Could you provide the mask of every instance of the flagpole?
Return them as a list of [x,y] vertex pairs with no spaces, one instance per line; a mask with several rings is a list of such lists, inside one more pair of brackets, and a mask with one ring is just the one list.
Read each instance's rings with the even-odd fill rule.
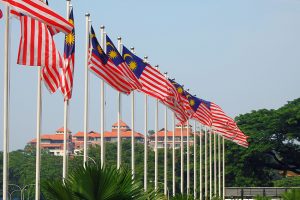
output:
[[175,187],[176,189],[175,171],[175,163],[176,165],[175,160],[175,130],[176,124],[175,120],[176,116],[175,118],[175,114],[173,111],[173,131],[172,146],[172,170],[173,174],[172,172],[173,191],[173,196],[175,196],[176,191]]
[[131,163],[132,175],[132,179],[136,178],[135,177],[135,145],[134,128],[134,119],[135,115],[134,117],[135,108],[134,105],[135,107],[135,93],[136,92],[132,91],[132,123],[131,140]]
[[223,173],[223,185],[222,183],[223,189],[222,187],[223,191],[222,193],[223,195],[223,200],[225,200],[225,141],[223,136],[222,140],[222,144],[223,148],[222,149],[223,153],[222,151],[223,159],[223,163],[222,161],[223,167],[223,171],[222,169]]
[[216,133],[214,132],[213,131],[214,135],[214,196],[217,196],[217,153],[216,138]]
[[189,130],[189,120],[187,120],[187,128],[186,126],[187,130],[187,195],[191,194],[190,193],[190,145],[189,138],[190,140],[189,133],[190,135]]
[[[121,94],[122,93],[118,92],[118,121],[117,138],[117,167],[119,170],[121,163],[121,135],[120,128],[121,112]],[[118,50],[122,56],[121,47],[122,49],[121,44],[122,46],[121,41],[122,40],[121,37],[118,37]]]
[[90,14],[88,13],[85,14],[86,24],[86,40],[85,65],[85,87],[84,106],[84,158],[83,163],[84,167],[86,162],[87,162],[87,141],[88,123],[88,104],[89,86],[89,81],[88,64],[88,60],[89,42],[89,37],[90,19]]
[[[63,180],[65,179],[67,175],[68,165],[68,153],[67,136],[68,116],[68,112],[69,100],[64,100],[64,137],[63,154]],[[69,19],[70,11],[70,4],[71,0],[66,0],[67,9],[67,19]]]
[[197,143],[196,130],[196,121],[194,121],[194,199],[198,198],[197,197],[197,168],[196,170],[197,166],[197,151],[196,147]]
[[147,140],[148,140],[147,134],[148,130],[148,96],[149,95],[145,94],[145,120],[144,118],[145,122],[144,139],[144,190],[147,191],[148,179],[147,180],[148,165],[147,167],[148,161],[148,144]]
[[181,190],[181,194],[183,194],[184,182],[184,150],[183,135],[183,126],[181,123],[181,150],[180,148],[181,152],[181,184],[180,186]]
[[9,109],[10,79],[10,74],[9,70],[10,60],[9,62],[10,54],[10,33],[10,28],[9,15],[10,11],[9,6],[6,6],[5,19],[6,27],[5,27],[4,48],[4,88],[3,92],[4,92],[3,98],[4,96],[3,104],[4,102],[3,115],[3,200],[7,200],[8,198],[8,191],[9,173],[8,171],[9,165],[8,161],[9,157]]
[[211,200],[212,197],[212,133],[210,128],[209,133],[209,196]]
[[200,159],[199,157],[200,162],[199,160],[200,168],[199,166],[200,175],[199,179],[200,183],[200,190],[199,188],[200,195],[199,193],[200,197],[200,200],[202,200],[203,194],[202,179],[203,181],[202,174],[202,163],[203,165],[202,160],[203,162],[202,155],[202,142],[203,138],[202,133],[202,127],[200,124],[200,148],[199,152],[200,156],[199,155]]
[[218,195],[220,198],[221,194],[221,143],[220,145],[221,141],[221,137],[222,136],[218,135]]
[[205,192],[204,199],[206,200],[208,196],[207,197],[208,193],[208,189],[207,178],[208,174],[207,163],[208,165],[207,160],[207,144],[208,140],[207,135],[207,127],[205,127],[205,140],[204,144],[205,152],[204,158],[205,162],[205,183],[204,181],[205,187]]
[[35,200],[39,200],[40,198],[40,167],[41,163],[40,158],[41,160],[41,126],[41,106],[42,102],[41,87],[41,67],[38,67],[38,75],[37,94],[37,115],[36,134],[36,171],[35,190]]
[[[144,105],[145,103],[145,116],[144,120],[145,120],[144,140],[144,191],[147,191],[148,187],[148,136],[147,138],[148,130],[148,96],[149,95],[145,94]],[[148,57],[146,56],[144,56],[144,62],[147,62]],[[132,51],[134,50],[133,48]]]
[[[100,125],[100,135],[101,139],[100,143],[101,143],[100,147],[101,155],[100,154],[101,160],[101,166],[102,168],[105,164],[105,155],[104,138],[104,123],[105,123],[104,119],[105,105],[105,92],[104,94],[105,84],[104,82],[101,78],[100,93],[100,99],[101,97],[100,104]],[[103,51],[106,52],[106,44],[105,39],[106,41],[105,32],[105,26],[101,26],[100,28],[101,36],[101,43]]]
[[167,141],[168,125],[167,120],[168,120],[167,116],[168,112],[168,108],[169,107],[165,106],[165,123],[164,140],[164,194],[167,195],[167,169],[168,171],[167,164],[167,149],[168,151]]
[[[156,103],[155,120],[155,133],[156,131],[155,138],[155,149],[154,147],[155,153],[155,190],[159,189],[158,188],[158,145],[157,147],[158,143],[158,136],[157,138],[158,130],[158,103],[159,103],[157,99],[156,98]],[[155,67],[158,71],[158,65],[157,65]]]
[[[134,134],[135,112],[135,91],[132,91],[132,107],[131,105],[132,109],[131,111],[132,113],[132,122],[131,139],[131,164],[132,174],[132,178],[134,181],[135,175],[135,139]],[[134,47],[131,47],[131,52],[134,53]]]

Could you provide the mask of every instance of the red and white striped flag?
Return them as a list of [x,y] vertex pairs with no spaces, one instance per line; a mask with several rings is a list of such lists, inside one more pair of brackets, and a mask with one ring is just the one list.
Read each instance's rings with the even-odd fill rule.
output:
[[240,130],[236,124],[233,119],[226,115],[222,109],[217,105],[211,101],[210,108],[212,115],[212,125],[214,130],[222,135],[226,138],[243,146],[245,146],[248,144],[247,141],[247,136],[245,136],[243,132]]
[[121,71],[121,70],[116,67],[112,61],[103,51],[95,35],[95,33],[93,27],[91,27],[90,36],[90,50],[89,55],[90,53],[88,64],[90,70],[97,76],[102,79],[115,89],[120,92],[127,94],[130,94],[132,88],[130,84],[127,79]]
[[[67,100],[71,99],[72,95],[73,81],[74,70],[75,58],[75,29],[73,29],[72,32],[67,35],[66,35],[65,39],[64,50],[64,67],[62,68],[61,79],[61,90],[65,100]],[[69,19],[70,23],[74,24],[73,9],[72,9],[70,13]]]
[[39,0],[1,0],[6,3],[15,11],[33,18],[47,25],[52,28],[56,29],[66,34],[70,33],[73,29],[73,25],[66,20],[66,19],[55,12],[51,9],[43,2]]
[[63,59],[57,49],[53,38],[46,25],[30,17],[23,15],[20,16],[21,28],[21,38],[19,48],[18,59],[17,63],[22,65],[31,66],[39,66],[43,67],[42,72],[42,78],[44,81],[47,88],[53,93],[59,88],[59,67],[63,67]]

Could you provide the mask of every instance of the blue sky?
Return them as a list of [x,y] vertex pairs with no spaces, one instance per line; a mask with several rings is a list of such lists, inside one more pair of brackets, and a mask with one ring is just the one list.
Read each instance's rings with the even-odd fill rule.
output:
[[[70,109],[70,128],[74,133],[83,129],[84,62],[85,24],[84,14],[90,11],[93,26],[100,37],[100,25],[106,25],[106,31],[115,43],[118,36],[123,37],[123,43],[128,47],[134,46],[137,54],[142,57],[147,54],[152,65],[159,64],[161,71],[168,72],[170,76],[186,86],[194,94],[204,99],[213,101],[221,106],[225,112],[232,117],[261,108],[278,108],[288,101],[299,97],[300,51],[300,0],[229,0],[207,1],[191,0],[187,1],[155,0],[150,1],[138,0],[93,1],[89,0],[79,1],[73,0],[76,29],[76,63],[74,89],[74,93]],[[20,34],[19,21],[12,20],[11,76],[10,149],[23,148],[28,141],[35,137],[36,117],[37,68],[33,67],[16,66],[16,59]],[[43,91],[43,112],[42,133],[52,133],[63,124],[63,99],[61,94],[50,95],[44,86]],[[98,131],[100,127],[100,80],[90,73],[90,114],[89,129]],[[110,88],[106,86],[106,130],[110,129],[111,124],[117,120],[117,93]],[[143,132],[143,94],[138,94],[136,98],[136,125],[137,131]],[[50,6],[65,17],[66,14],[66,2],[59,0],[49,0]],[[123,120],[130,125],[130,97],[123,96]],[[149,99],[149,129],[154,129],[154,99]],[[0,22],[0,44],[3,45],[5,23],[3,18]],[[63,35],[59,34],[55,39],[61,51],[63,51]],[[3,87],[0,87],[1,123],[3,120]],[[163,106],[160,104],[160,114],[159,127],[163,128]],[[0,85],[3,86],[3,67],[0,68]],[[0,48],[0,64],[3,66],[3,48]],[[171,113],[169,113],[169,128],[171,128]],[[0,122],[1,134],[3,129]],[[0,8],[5,9],[1,3]],[[3,145],[1,141],[0,150]]]

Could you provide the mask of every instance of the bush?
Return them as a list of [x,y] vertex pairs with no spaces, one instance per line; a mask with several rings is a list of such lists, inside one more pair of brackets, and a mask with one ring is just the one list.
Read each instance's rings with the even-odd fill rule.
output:
[[300,189],[293,189],[289,190],[286,192],[282,194],[282,199],[285,200],[300,200]]

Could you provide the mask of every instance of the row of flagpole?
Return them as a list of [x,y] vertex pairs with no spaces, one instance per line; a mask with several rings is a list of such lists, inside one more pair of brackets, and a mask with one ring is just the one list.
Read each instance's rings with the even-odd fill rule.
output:
[[[8,188],[8,163],[9,141],[9,63],[10,37],[9,30],[9,7],[6,5],[6,21],[4,61],[4,101],[3,124],[4,134],[3,139],[4,143],[3,148],[3,200],[7,200]],[[214,193],[217,194],[217,182],[216,173],[218,176],[218,188],[219,194],[222,194],[224,199],[225,189],[225,151],[224,138],[218,137],[214,134]],[[42,100],[41,81],[41,68],[38,68],[37,107],[37,113],[36,136],[37,136],[36,167],[35,199],[38,200],[40,197],[40,155],[41,149],[40,145],[41,127]],[[89,30],[91,21],[89,14],[86,14],[86,44],[85,67],[85,76],[84,131],[84,163],[87,163],[88,142],[87,140],[88,130],[89,75],[88,68]],[[67,178],[68,144],[68,123],[69,101],[64,101],[64,138],[63,171],[63,178]],[[104,87],[105,83],[101,79],[101,103],[100,131],[101,137],[101,165],[105,165],[104,133],[105,105]],[[148,96],[145,94],[145,134],[144,187],[147,191],[147,167],[148,157],[147,153],[148,149],[147,137],[148,127]],[[155,178],[154,183],[156,190],[158,187],[158,143],[157,139],[158,127],[158,100],[156,100],[155,127],[156,132],[154,149],[155,153]],[[167,110],[167,106],[165,111],[164,160],[164,193],[167,194],[167,147],[168,149],[167,136]],[[208,135],[207,128],[205,127],[204,135],[205,159],[204,172],[205,170],[204,197],[208,196],[208,167],[207,163],[208,157],[207,153]],[[180,171],[181,177],[180,188],[180,192],[184,194],[184,152],[183,127],[181,124],[181,136],[180,147],[181,167]],[[118,99],[118,151],[117,166],[120,167],[121,163],[121,140],[120,129],[121,107],[121,95],[119,92]],[[190,191],[190,163],[189,122],[187,122],[187,186],[187,195]],[[133,178],[135,174],[134,145],[134,93],[132,93],[132,156],[131,165]],[[175,177],[175,115],[173,122],[173,143],[172,169],[173,173],[172,180],[173,195],[175,195],[176,182]],[[209,188],[209,196],[212,197],[212,152],[211,139],[212,133],[210,130],[209,137]],[[199,181],[200,187],[200,199],[202,199],[202,168],[203,164],[202,155],[202,141],[203,137],[200,133],[200,155],[199,159],[200,169],[200,177]],[[196,149],[194,149],[194,196],[196,198],[197,173],[196,172],[197,160]],[[102,46],[105,52],[105,37],[104,26],[101,27],[102,42]],[[196,121],[194,124],[194,148],[196,147]],[[218,173],[217,174],[216,156],[216,146],[218,143]],[[70,0],[67,0],[67,16],[69,16],[70,8]],[[222,150],[222,171],[221,168],[221,148]],[[117,40],[120,42],[118,47],[121,48],[121,40]]]

